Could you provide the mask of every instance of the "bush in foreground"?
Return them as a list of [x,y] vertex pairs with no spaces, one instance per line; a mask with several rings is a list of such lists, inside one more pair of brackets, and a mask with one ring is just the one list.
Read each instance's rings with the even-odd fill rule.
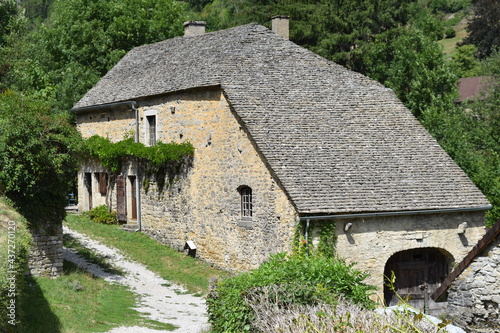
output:
[[[258,315],[246,299],[247,295],[258,295],[265,302],[277,308],[288,309],[291,305],[300,306],[325,304],[336,305],[340,296],[364,308],[373,309],[375,304],[368,297],[375,288],[362,282],[368,275],[341,260],[317,255],[306,257],[295,255],[278,254],[273,256],[256,270],[216,282],[212,287],[207,300],[209,320],[212,325],[213,332],[254,332],[259,330],[253,324],[257,319]],[[273,286],[270,290],[263,287]]]
[[434,324],[419,312],[412,312],[408,306],[403,305],[400,311],[388,311],[379,313],[362,307],[342,297],[338,297],[336,304],[328,304],[320,303],[313,305],[294,304],[290,303],[285,306],[278,305],[279,302],[270,302],[269,299],[279,295],[279,290],[274,286],[266,286],[245,295],[244,298],[251,307],[255,314],[251,324],[253,331],[269,333],[286,333],[307,332],[330,333],[338,332],[349,333],[367,332],[388,333],[400,332],[427,333],[446,332],[442,325]]

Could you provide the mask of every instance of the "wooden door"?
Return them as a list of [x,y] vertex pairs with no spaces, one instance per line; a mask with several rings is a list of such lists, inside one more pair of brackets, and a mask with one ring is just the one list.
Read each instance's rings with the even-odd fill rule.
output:
[[136,188],[136,177],[134,176],[130,176],[129,179],[131,187],[130,197],[131,197],[130,207],[131,211],[131,219],[133,220],[137,220],[137,207]]
[[[408,299],[409,304],[417,309],[426,311],[432,301],[430,296],[441,284],[448,273],[448,265],[445,257],[438,249],[432,248],[427,248],[423,249],[417,249],[399,252],[392,256],[387,263],[384,274],[391,277],[391,271],[393,271],[396,277],[394,288],[398,295],[404,299]],[[385,287],[384,291],[386,303],[391,306],[398,303],[399,299],[392,289]]]
[[116,187],[117,197],[116,201],[117,209],[116,207],[117,213],[117,219],[120,221],[125,221],[127,220],[126,187],[126,180],[125,176],[121,175],[118,175],[116,181]]

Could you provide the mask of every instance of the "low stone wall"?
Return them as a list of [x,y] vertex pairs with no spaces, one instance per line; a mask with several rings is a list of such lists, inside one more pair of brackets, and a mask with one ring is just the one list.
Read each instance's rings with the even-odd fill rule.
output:
[[498,332],[500,327],[500,236],[479,256],[457,277],[448,290],[448,312],[458,326],[465,328],[469,331],[476,332]]
[[62,225],[49,233],[48,235],[44,230],[30,230],[33,238],[33,245],[29,255],[28,262],[29,274],[35,276],[59,277],[63,271],[63,236]]

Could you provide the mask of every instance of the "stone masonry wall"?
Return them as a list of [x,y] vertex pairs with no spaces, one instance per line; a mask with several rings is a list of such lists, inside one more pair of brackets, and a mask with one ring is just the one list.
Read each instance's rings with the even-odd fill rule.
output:
[[[350,263],[355,262],[358,269],[368,271],[371,275],[366,282],[379,288],[377,298],[379,300],[383,300],[383,279],[385,265],[391,256],[400,251],[418,248],[437,248],[449,259],[450,269],[464,257],[484,234],[484,212],[466,212],[462,213],[430,214],[403,216],[381,217],[337,220],[337,255],[345,259]],[[458,234],[458,225],[466,221],[468,226],[464,234]],[[352,223],[351,228],[345,233],[344,228],[347,223]]]
[[78,123],[78,128],[84,138],[87,138],[96,135],[107,138],[114,142],[122,140],[129,137],[134,137],[135,131],[135,112],[124,107],[118,107],[114,109],[90,112],[85,112],[78,114],[77,125]]
[[[152,100],[144,101],[138,106],[140,123],[140,142],[148,145],[149,133],[147,117],[154,115],[156,119],[156,139],[165,143],[190,141],[195,149],[192,165],[174,174],[167,175],[166,186],[160,190],[154,175],[144,182],[144,171],[140,179],[141,193],[142,229],[147,234],[174,248],[182,250],[187,240],[193,241],[197,247],[197,256],[219,267],[230,270],[244,270],[256,267],[271,254],[289,250],[298,217],[295,209],[255,148],[251,140],[231,109],[220,88],[206,88],[171,94]],[[107,111],[82,114],[78,116],[78,127],[84,138],[97,134],[118,142],[135,131],[135,113],[121,109],[122,115],[116,111]],[[245,185],[253,189],[253,218],[241,218],[241,200],[238,188]],[[79,172],[79,202],[83,212],[89,205],[82,179],[85,172],[103,172],[99,167],[90,163]],[[94,205],[104,201],[115,210],[116,188],[110,188],[105,198],[95,193],[92,198]],[[124,166],[124,176],[136,175],[135,167],[132,163]]]
[[498,332],[500,329],[500,236],[480,255],[476,257],[470,265],[457,277],[448,290],[448,314],[453,318],[455,323],[460,326],[474,332]]
[[[164,142],[190,141],[196,149],[192,166],[171,177],[163,192],[158,192],[158,184],[152,179],[147,193],[142,196],[142,224],[146,233],[175,248],[182,249],[188,239],[197,245],[197,256],[219,267],[231,270],[243,270],[255,268],[271,254],[289,250],[297,218],[295,210],[259,155],[244,129],[232,112],[220,89],[203,89],[169,96],[152,102],[150,106],[142,107],[140,112],[156,113],[158,137]],[[241,200],[238,188],[245,185],[253,189],[253,218],[241,218]]]
[[35,276],[59,277],[63,271],[63,237],[62,226],[53,229],[57,232],[55,234],[51,233],[50,235],[46,234],[43,230],[31,230],[32,237],[34,243],[29,254],[28,261],[29,274]]
[[[99,180],[95,177],[100,172],[107,172],[107,170],[101,166],[98,162],[94,161],[85,161],[78,173],[78,208],[80,212],[87,211],[90,207],[94,208],[100,205],[108,205],[110,197],[105,194],[99,193],[98,189],[99,183],[98,185]],[[91,174],[90,180],[90,184],[85,184],[84,177],[87,172]],[[92,196],[88,196],[88,190],[87,186],[89,186],[92,190]]]

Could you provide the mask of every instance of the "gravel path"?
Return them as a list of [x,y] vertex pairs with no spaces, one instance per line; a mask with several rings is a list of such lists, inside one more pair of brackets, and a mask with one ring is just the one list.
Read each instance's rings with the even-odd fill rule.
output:
[[[111,263],[122,271],[124,275],[111,274],[106,272],[99,266],[88,262],[69,248],[64,248],[64,259],[72,262],[109,282],[118,283],[125,286],[138,295],[138,302],[136,310],[143,313],[143,317],[165,323],[169,323],[178,327],[173,333],[195,333],[200,332],[208,328],[205,301],[202,297],[196,297],[190,294],[182,287],[171,283],[152,272],[142,265],[131,261],[126,258],[115,249],[106,246],[64,226],[63,232],[78,240],[84,246],[108,258]],[[118,327],[108,333],[156,333],[160,331],[141,327]]]

